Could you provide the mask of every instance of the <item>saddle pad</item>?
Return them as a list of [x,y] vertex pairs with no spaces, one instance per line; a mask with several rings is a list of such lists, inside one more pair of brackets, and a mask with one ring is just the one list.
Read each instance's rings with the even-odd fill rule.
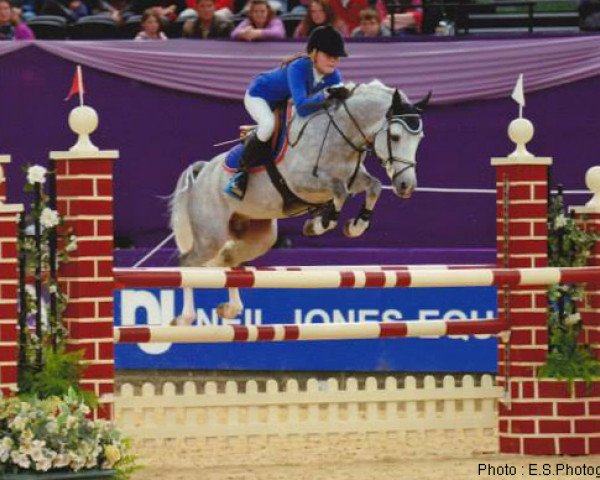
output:
[[[288,147],[287,140],[287,130],[289,121],[291,116],[292,108],[291,102],[289,102],[285,111],[282,110],[280,118],[280,124],[281,126],[277,140],[277,147],[271,159],[267,158],[261,160],[259,164],[249,169],[249,173],[253,173],[265,170],[266,165],[270,161],[274,161],[276,165],[282,160]],[[224,169],[230,173],[236,172],[239,167],[245,145],[242,143],[230,149],[223,164]]]

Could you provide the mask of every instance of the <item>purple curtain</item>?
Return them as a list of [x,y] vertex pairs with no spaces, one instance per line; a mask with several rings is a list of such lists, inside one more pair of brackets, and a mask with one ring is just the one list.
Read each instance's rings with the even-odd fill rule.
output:
[[[399,87],[412,98],[423,97],[425,88],[434,90],[433,104],[444,104],[506,96],[511,90],[519,73],[524,73],[526,92],[554,87],[600,74],[600,38],[596,36],[577,36],[560,38],[535,38],[471,41],[464,40],[452,41],[351,43],[348,47],[350,57],[343,62],[342,70],[346,81],[363,82],[376,78],[389,85]],[[258,72],[277,66],[283,57],[301,51],[303,44],[294,42],[247,43],[243,42],[171,40],[166,42],[101,41],[44,41],[32,42],[33,46],[60,57],[106,72],[170,89],[227,99],[241,99],[250,78]],[[0,55],[28,45],[28,42],[0,46]]]

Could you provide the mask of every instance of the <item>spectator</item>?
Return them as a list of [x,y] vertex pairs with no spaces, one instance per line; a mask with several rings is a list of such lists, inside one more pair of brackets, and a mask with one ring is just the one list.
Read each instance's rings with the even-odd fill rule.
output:
[[600,30],[600,0],[581,0],[578,7],[580,22],[580,28],[584,31],[596,31]]
[[307,38],[316,27],[326,25],[331,25],[335,28],[345,37],[347,37],[349,32],[344,22],[338,19],[331,7],[329,0],[311,0],[308,6],[308,9],[304,18],[298,25],[294,33],[294,38],[299,39]]
[[137,35],[134,40],[167,40],[167,36],[161,31],[162,27],[161,19],[158,15],[154,13],[150,10],[145,12],[142,17],[141,24],[141,30]]
[[392,35],[390,29],[382,25],[381,18],[378,12],[373,9],[366,9],[360,12],[360,25],[352,33],[352,37],[358,38],[375,37],[388,37]]
[[137,15],[142,15],[148,10],[158,15],[163,23],[169,23],[175,21],[180,13],[186,8],[185,0],[133,0],[130,9],[130,11]]
[[53,15],[65,17],[69,22],[74,22],[80,18],[90,15],[90,10],[87,4],[80,0],[46,0],[43,5],[42,9],[40,13],[46,15]]
[[330,0],[331,6],[337,17],[341,19],[346,25],[350,33],[359,26],[360,20],[359,16],[361,11],[370,7],[370,0]]
[[35,38],[33,33],[26,24],[21,22],[20,10],[13,7],[9,0],[0,0],[0,40],[30,40]]
[[391,16],[387,11],[385,4],[381,4],[384,12],[385,12],[385,18],[383,25],[391,29],[393,34],[410,31],[417,32],[421,32],[422,23],[423,21],[422,0],[409,0],[406,6],[401,13],[394,13],[393,30]]
[[108,16],[119,24],[122,24],[124,19],[122,14],[130,7],[128,0],[87,0],[93,15],[103,15]]
[[[227,20],[231,20],[233,16],[234,8],[234,0],[214,0],[214,10],[216,15],[222,17]],[[185,16],[189,11],[192,14],[188,16],[190,20],[195,19],[199,15],[198,6],[199,0],[186,0],[187,9],[184,12],[182,16]]]
[[189,38],[215,39],[218,38],[229,38],[233,29],[233,24],[224,18],[216,15],[216,0],[199,0],[196,6],[196,10],[198,15],[197,19],[194,19],[186,21],[183,28],[183,36]]
[[250,0],[248,17],[239,24],[233,31],[231,35],[231,39],[248,41],[281,39],[285,39],[285,29],[281,20],[277,18],[274,11],[267,0]]

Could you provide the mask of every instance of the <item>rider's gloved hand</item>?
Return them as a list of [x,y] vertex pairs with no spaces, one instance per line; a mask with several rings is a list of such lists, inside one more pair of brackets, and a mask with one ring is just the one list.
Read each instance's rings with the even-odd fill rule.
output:
[[326,90],[328,98],[333,99],[346,100],[350,95],[350,90],[342,85],[337,85],[330,87]]

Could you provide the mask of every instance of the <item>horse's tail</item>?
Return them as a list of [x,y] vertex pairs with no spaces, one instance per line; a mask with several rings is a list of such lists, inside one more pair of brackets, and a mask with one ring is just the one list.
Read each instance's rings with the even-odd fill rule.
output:
[[206,166],[206,162],[198,161],[191,165],[180,175],[174,192],[171,197],[170,203],[171,217],[171,228],[175,236],[175,240],[179,251],[181,255],[189,252],[193,247],[194,240],[191,222],[188,209],[189,199],[189,192],[199,175],[202,169]]

